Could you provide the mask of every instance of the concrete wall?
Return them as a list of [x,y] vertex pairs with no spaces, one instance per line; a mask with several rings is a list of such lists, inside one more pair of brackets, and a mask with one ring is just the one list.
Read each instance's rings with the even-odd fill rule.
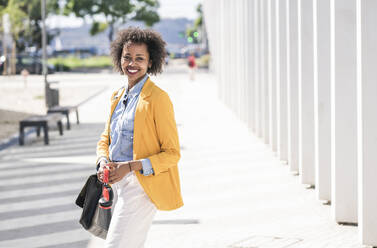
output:
[[330,203],[334,221],[340,223],[358,223],[360,232],[360,244],[377,246],[377,198],[375,194],[377,186],[377,110],[377,30],[374,25],[377,21],[377,2],[373,0],[226,0],[204,0],[204,12],[208,33],[212,69],[218,79],[218,88],[219,96],[249,128],[253,132],[269,145],[279,159],[288,163],[291,171],[300,175],[301,183],[314,187],[319,200]]

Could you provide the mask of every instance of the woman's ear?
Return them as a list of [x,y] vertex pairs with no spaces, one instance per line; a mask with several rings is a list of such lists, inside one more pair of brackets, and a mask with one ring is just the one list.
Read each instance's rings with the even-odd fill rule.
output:
[[152,66],[152,60],[149,60],[148,66],[149,70]]

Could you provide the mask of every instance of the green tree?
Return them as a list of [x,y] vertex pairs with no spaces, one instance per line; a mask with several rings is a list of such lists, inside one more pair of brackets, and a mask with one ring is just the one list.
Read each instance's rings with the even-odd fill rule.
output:
[[[151,26],[160,20],[157,10],[159,8],[159,4],[158,0],[67,0],[64,13],[67,15],[73,13],[78,17],[84,18],[84,17],[88,16],[92,18],[93,22],[90,32],[93,35],[104,31],[108,28],[109,29],[108,38],[112,42],[116,25],[124,24],[129,20],[143,21],[147,26]],[[101,16],[105,18],[104,22],[97,21]]]
[[21,8],[25,3],[24,1],[16,0],[10,0],[7,5],[5,9],[3,10],[3,14],[8,14],[10,23],[10,31],[12,38],[12,43],[11,64],[11,74],[15,74],[16,72],[16,42],[19,38],[19,36],[22,30],[24,30],[26,21],[27,21],[27,16],[25,12],[23,12]]
[[199,43],[199,39],[200,31],[199,31],[202,27],[203,23],[203,19],[202,4],[198,4],[196,11],[197,12],[199,16],[195,19],[194,24],[194,25],[189,27],[186,29],[186,33],[187,41],[190,43],[195,43],[195,44]]
[[[17,0],[17,1],[26,3],[21,6],[21,10],[26,13],[28,19],[25,25],[25,27],[21,32],[19,38],[17,42],[17,48],[22,52],[26,47],[30,47],[34,46],[37,50],[41,49],[42,45],[42,28],[41,23],[42,19],[41,8],[41,0]],[[58,0],[47,0],[46,3],[46,18],[50,15],[57,14],[59,9]],[[48,45],[57,34],[57,30],[48,30],[47,35],[47,43]]]
[[[3,32],[3,25],[2,21],[5,14],[9,15],[10,29],[10,33],[12,37],[11,71],[14,75],[15,71],[16,57],[17,51],[22,52],[27,47],[35,46],[38,51],[41,47],[41,6],[41,0],[0,0],[0,31]],[[48,0],[47,11],[48,14],[57,13],[59,0]],[[48,35],[48,42],[52,40],[54,33],[50,32]],[[7,48],[5,44],[3,44],[3,54],[7,55]],[[4,71],[6,74],[6,66],[4,66]]]

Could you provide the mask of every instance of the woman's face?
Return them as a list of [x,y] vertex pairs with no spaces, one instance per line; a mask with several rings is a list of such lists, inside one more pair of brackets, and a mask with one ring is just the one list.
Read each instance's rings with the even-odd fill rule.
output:
[[147,47],[144,43],[140,44],[128,43],[123,46],[121,61],[121,65],[123,73],[128,76],[128,83],[134,84],[141,80],[147,72],[149,66],[151,66],[151,62],[149,58],[149,55]]

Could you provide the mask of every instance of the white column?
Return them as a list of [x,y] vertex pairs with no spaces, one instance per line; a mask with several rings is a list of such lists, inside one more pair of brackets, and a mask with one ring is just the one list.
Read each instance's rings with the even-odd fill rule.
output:
[[255,125],[255,133],[257,136],[260,132],[260,121],[261,117],[260,108],[260,100],[259,102],[260,97],[259,93],[260,83],[260,69],[259,71],[260,65],[259,59],[260,55],[259,38],[260,35],[259,30],[260,30],[259,25],[259,4],[260,0],[254,0],[254,14],[253,12],[254,18],[254,55],[255,53],[254,60],[254,99],[255,119],[254,117]]
[[220,63],[222,55],[221,46],[222,41],[219,30],[223,29],[221,21],[222,19],[221,15],[222,5],[222,0],[221,0],[219,4],[217,10],[214,6],[215,2],[213,1],[204,1],[203,3],[204,17],[207,28],[207,33],[209,40],[209,48],[211,52],[212,57],[210,66],[212,71],[214,71],[216,76],[218,85],[217,86],[218,92],[218,96],[223,100],[223,80],[221,76],[221,72]]
[[[225,3],[223,3],[227,0],[220,0],[220,4],[219,2],[220,8],[220,17],[219,21],[220,25],[220,29],[217,34],[217,38],[219,39],[220,49],[220,61],[218,61],[219,66],[218,64],[219,71],[218,73],[220,78],[221,86],[219,87],[219,91],[220,99],[224,102],[226,102],[226,85],[225,76],[224,63],[221,62],[224,61],[225,57],[226,43],[227,45],[226,40],[224,36],[224,32],[220,30],[225,30],[226,26],[225,9]],[[216,41],[211,41],[214,42]]]
[[264,51],[265,43],[264,35],[265,31],[264,12],[265,0],[259,0],[258,19],[259,17],[259,33],[258,31],[259,39],[259,44],[260,54],[258,63],[260,64],[259,69],[259,76],[260,74],[259,81],[259,90],[258,94],[259,94],[260,119],[260,124],[259,122],[260,128],[259,137],[264,138],[265,128],[265,97],[264,93],[265,87],[265,62],[264,64],[265,58],[264,54],[265,55]]
[[264,74],[264,89],[263,91],[264,99],[264,142],[267,144],[271,143],[270,142],[269,123],[270,123],[269,104],[270,99],[269,95],[269,91],[270,81],[271,77],[269,73],[270,71],[269,48],[269,16],[270,0],[264,0],[263,3],[263,12],[264,34],[263,32],[264,40],[264,51],[263,49],[264,57],[264,70],[263,68]]
[[331,197],[332,207],[332,211],[335,221],[340,222],[353,223],[357,222],[357,142],[356,93],[357,68],[356,37],[356,0],[332,0],[332,34],[331,45],[334,53],[332,56],[332,73],[331,86],[332,118],[331,122],[332,128],[332,155],[332,176],[331,181],[332,187]]
[[376,163],[377,159],[377,113],[376,109],[377,103],[377,72],[376,68],[377,62],[377,32],[376,28],[377,18],[377,2],[374,0],[359,1],[358,18],[360,22],[359,31],[359,39],[361,39],[361,72],[359,69],[360,77],[358,81],[358,153],[358,190],[359,208],[358,212],[359,230],[360,239],[363,245],[377,246],[377,202],[376,191],[377,185],[376,181],[377,169]]
[[300,29],[301,37],[301,78],[299,84],[299,168],[301,181],[303,184],[314,185],[315,181],[314,154],[314,77],[314,62],[313,31],[313,0],[301,0],[301,11],[300,15],[301,19],[301,31]]
[[230,107],[234,115],[235,114],[236,116],[237,86],[238,82],[236,82],[237,78],[237,57],[236,59],[237,53],[236,55],[237,51],[236,28],[236,16],[235,11],[236,5],[231,3],[229,3],[229,17],[228,21],[230,25],[230,27],[232,27],[229,31],[230,37],[229,56],[235,55],[233,56],[235,57],[230,57],[230,67],[234,74],[229,75],[229,79],[228,83],[231,82],[230,85],[230,92],[231,100]]
[[270,67],[269,65],[270,70],[269,75],[270,73],[269,97],[270,101],[269,102],[269,111],[270,121],[269,125],[270,137],[270,142],[272,151],[277,152],[277,103],[276,93],[277,75],[277,62],[278,64],[276,52],[277,41],[276,38],[276,24],[277,20],[276,11],[276,0],[270,0],[270,7],[269,14],[270,12],[269,31],[269,48],[270,54],[269,58],[270,62]]
[[287,8],[286,0],[279,0],[279,45],[280,43],[279,52],[279,62],[280,67],[279,72],[279,136],[279,156],[280,160],[284,161],[288,161],[288,106],[287,75],[288,70],[287,63],[287,25],[286,6]]
[[247,109],[248,126],[250,130],[254,130],[255,126],[255,120],[254,122],[255,116],[254,101],[254,87],[255,81],[254,76],[255,72],[254,61],[254,35],[255,37],[254,28],[254,16],[250,13],[253,13],[254,7],[254,0],[250,1],[246,1],[246,6],[245,10],[247,19],[246,20],[246,50],[247,68],[246,72],[247,74],[247,101],[248,111]]
[[236,3],[233,3],[234,7],[234,28],[235,34],[234,38],[235,42],[235,71],[234,69],[235,75],[234,74],[235,82],[234,80],[235,86],[235,112],[238,118],[242,121],[241,110],[242,91],[243,75],[244,64],[242,63],[241,62],[242,58],[241,53],[243,40],[241,37],[241,26],[242,28],[241,20],[242,16],[241,11],[241,0]]
[[314,83],[315,85],[315,124],[315,179],[316,191],[318,199],[323,200],[331,200],[331,100],[330,96],[331,90],[331,86],[330,47],[330,4],[329,0],[316,0],[316,12],[314,16],[316,20],[314,24],[316,25],[315,31],[316,35],[315,39],[317,54],[315,66],[317,69]]
[[[223,47],[222,47],[224,58],[228,58],[229,61],[228,55],[229,57],[230,55],[230,38],[231,40],[230,34],[231,30],[230,32],[231,27],[229,22],[230,16],[229,5],[230,5],[229,1],[224,0],[223,3],[223,20],[222,18],[223,26],[223,30],[228,30],[228,35],[225,34],[225,32],[222,32]],[[226,67],[225,63],[222,63],[221,68],[222,73],[221,78],[223,79],[224,91],[224,102],[226,106],[230,107],[231,101],[231,91],[230,93],[231,84],[229,83],[230,77],[230,73],[226,73]]]
[[298,158],[299,160],[298,151],[298,145],[299,140],[298,123],[299,123],[298,116],[298,107],[299,103],[298,98],[298,92],[299,84],[298,86],[299,77],[298,70],[299,72],[298,61],[298,44],[299,40],[298,25],[299,21],[298,12],[298,0],[288,0],[288,9],[289,13],[288,17],[289,21],[288,25],[289,27],[289,50],[288,73],[289,71],[288,80],[289,84],[288,97],[289,125],[288,148],[288,159],[291,172],[299,172]]
[[240,63],[242,68],[241,81],[240,97],[241,95],[240,103],[240,107],[241,119],[247,126],[248,122],[247,110],[248,108],[247,102],[248,82],[247,72],[248,70],[248,65],[247,56],[244,55],[247,54],[248,45],[247,42],[247,16],[245,11],[247,8],[246,4],[247,4],[246,0],[241,0],[240,3],[240,10],[239,8],[240,16],[240,37],[241,41],[240,58]]
[[280,150],[280,24],[279,26],[280,20],[280,0],[275,0],[275,45],[276,57],[275,61],[276,65],[276,79],[275,85],[276,113],[276,136],[277,155],[279,158]]

